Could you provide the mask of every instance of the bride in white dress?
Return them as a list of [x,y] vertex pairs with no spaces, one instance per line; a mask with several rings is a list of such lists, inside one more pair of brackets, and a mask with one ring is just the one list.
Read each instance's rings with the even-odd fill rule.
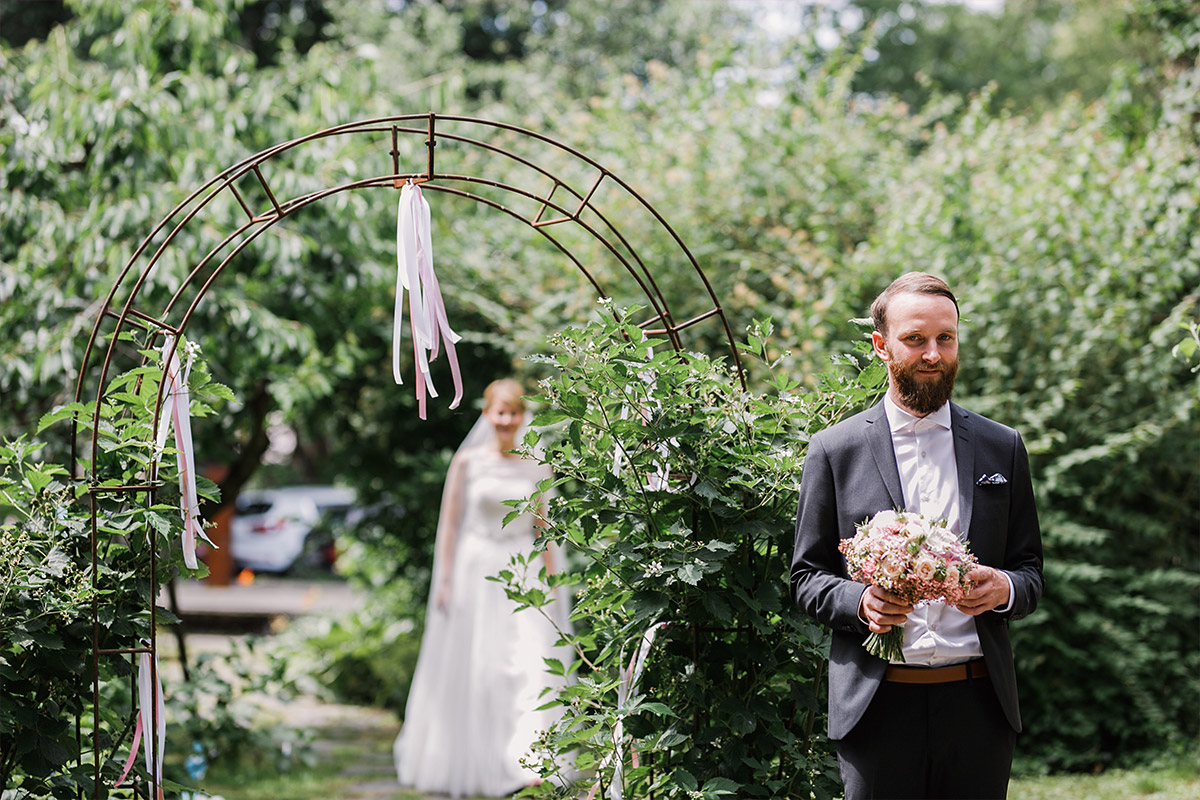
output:
[[[539,481],[550,476],[549,467],[511,453],[526,418],[520,383],[506,379],[487,386],[483,415],[451,462],[444,490],[435,551],[433,583],[422,642],[407,705],[405,721],[393,748],[399,783],[425,793],[455,796],[505,796],[537,780],[537,774],[520,763],[539,731],[547,729],[559,715],[554,709],[535,711],[550,698],[541,694],[547,686],[561,687],[563,679],[548,675],[543,658],[553,657],[569,665],[571,652],[555,645],[559,632],[541,613],[531,607],[518,612],[501,584],[487,579],[509,568],[512,554],[532,552],[536,523],[528,514],[502,525],[512,507],[502,502],[533,496]],[[550,604],[557,624],[565,629],[566,603],[558,599]],[[543,553],[548,574],[556,571],[551,550]]]

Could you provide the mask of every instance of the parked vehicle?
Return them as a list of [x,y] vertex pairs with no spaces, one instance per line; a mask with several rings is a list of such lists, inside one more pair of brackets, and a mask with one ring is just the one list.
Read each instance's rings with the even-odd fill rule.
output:
[[343,522],[356,511],[356,496],[353,489],[342,487],[310,485],[241,492],[235,504],[235,512],[230,529],[232,557],[236,566],[256,571],[282,573],[291,570],[306,554],[318,565],[331,566],[334,560],[331,535],[327,541],[314,541],[322,533],[329,534],[334,526]]

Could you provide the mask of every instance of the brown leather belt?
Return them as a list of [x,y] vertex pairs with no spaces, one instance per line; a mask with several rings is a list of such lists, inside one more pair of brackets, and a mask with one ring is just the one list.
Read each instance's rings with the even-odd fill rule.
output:
[[887,681],[908,684],[937,684],[961,681],[971,678],[981,678],[988,675],[986,664],[981,659],[967,663],[935,668],[892,665],[887,667],[885,677]]

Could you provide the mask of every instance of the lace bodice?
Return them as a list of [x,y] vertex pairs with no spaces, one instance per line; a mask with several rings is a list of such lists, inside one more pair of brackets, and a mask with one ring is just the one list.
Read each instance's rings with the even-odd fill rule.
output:
[[488,454],[474,457],[467,464],[465,479],[462,530],[464,536],[479,536],[498,539],[531,536],[533,529],[532,518],[528,516],[514,520],[507,526],[503,526],[503,521],[514,508],[506,502],[526,498],[535,493],[538,481],[550,475],[546,467],[532,460]]

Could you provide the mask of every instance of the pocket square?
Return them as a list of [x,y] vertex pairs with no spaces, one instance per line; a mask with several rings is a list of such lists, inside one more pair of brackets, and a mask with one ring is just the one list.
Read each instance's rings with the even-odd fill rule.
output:
[[1009,483],[1006,477],[1000,473],[995,473],[989,476],[985,474],[980,477],[976,482],[976,486],[988,486],[1003,485]]

